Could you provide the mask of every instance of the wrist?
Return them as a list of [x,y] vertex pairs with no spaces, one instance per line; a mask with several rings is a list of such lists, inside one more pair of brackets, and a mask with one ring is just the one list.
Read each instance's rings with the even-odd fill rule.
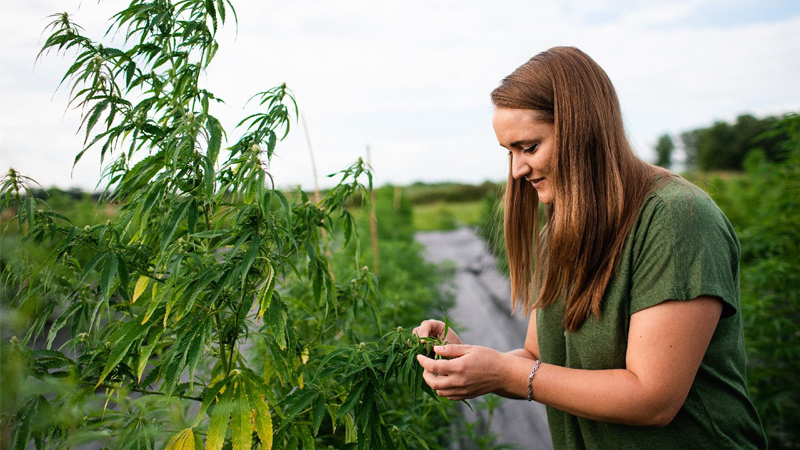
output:
[[533,398],[533,388],[532,386],[533,380],[540,366],[541,361],[537,359],[534,364],[528,376],[527,383],[527,400],[532,402]]

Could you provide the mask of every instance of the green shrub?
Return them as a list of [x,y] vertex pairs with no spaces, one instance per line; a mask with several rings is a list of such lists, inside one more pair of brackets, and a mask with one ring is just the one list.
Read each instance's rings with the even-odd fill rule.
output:
[[255,95],[260,111],[242,120],[242,136],[232,143],[211,109],[218,98],[199,83],[217,51],[216,30],[235,14],[229,1],[184,0],[147,2],[135,0],[113,17],[109,32],[124,36],[124,48],[110,48],[88,38],[66,13],[55,16],[42,52],[76,50],[77,54],[65,77],[72,82],[71,103],[86,112],[83,125],[88,145],[77,155],[76,162],[90,149],[99,150],[109,188],[99,208],[112,207],[107,219],[80,225],[29,190],[30,180],[13,170],[0,180],[0,207],[3,217],[2,309],[14,316],[12,333],[21,333],[2,344],[2,448],[80,447],[189,449],[204,444],[208,449],[293,448],[403,448],[445,446],[452,405],[435,397],[423,382],[415,356],[430,347],[396,324],[418,324],[429,308],[441,305],[440,273],[422,261],[418,250],[407,245],[411,232],[408,216],[388,236],[382,260],[385,274],[381,284],[366,264],[356,219],[348,208],[355,193],[366,199],[371,188],[371,176],[362,160],[341,172],[341,181],[317,203],[301,192],[289,196],[274,187],[266,169],[276,147],[297,116],[297,108],[286,84]]
[[738,232],[742,248],[741,290],[748,366],[748,382],[752,398],[759,412],[770,441],[770,448],[800,448],[800,326],[800,116],[794,114],[786,117],[775,125],[773,132],[790,136],[783,143],[786,159],[780,162],[770,162],[758,153],[752,154],[747,161],[748,175],[752,183],[752,190],[744,194],[740,190],[738,195],[749,200],[750,223]]

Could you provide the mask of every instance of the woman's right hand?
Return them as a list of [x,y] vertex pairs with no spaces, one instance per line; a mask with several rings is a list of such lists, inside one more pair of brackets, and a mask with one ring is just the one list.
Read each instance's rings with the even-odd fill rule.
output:
[[438,320],[425,320],[417,327],[412,330],[412,333],[420,337],[434,337],[452,344],[464,344],[453,330],[449,329],[446,336],[443,336],[445,329],[445,323]]

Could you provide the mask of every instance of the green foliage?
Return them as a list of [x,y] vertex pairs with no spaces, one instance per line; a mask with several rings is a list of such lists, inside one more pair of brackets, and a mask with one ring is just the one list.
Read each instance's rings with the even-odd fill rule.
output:
[[747,195],[750,199],[751,223],[739,233],[742,249],[742,302],[748,364],[748,380],[752,397],[758,409],[770,440],[770,448],[800,448],[800,391],[796,388],[800,369],[800,263],[800,115],[788,115],[770,130],[770,136],[790,136],[781,145],[788,158],[780,162],[771,162],[761,153],[749,155],[746,166],[754,187]]
[[759,149],[772,161],[778,161],[785,158],[779,143],[787,137],[780,133],[766,133],[778,119],[774,117],[767,117],[763,119],[759,119],[751,115],[740,115],[733,125],[723,122],[716,122],[710,127],[691,130],[681,134],[681,139],[687,155],[687,168],[691,170],[698,169],[702,171],[721,170],[742,170],[744,160],[750,150]]
[[674,150],[674,144],[671,138],[668,134],[663,134],[659,139],[655,149],[657,156],[656,165],[669,169],[671,166],[672,151]]
[[421,205],[444,202],[449,203],[459,203],[479,201],[483,199],[487,194],[493,194],[497,189],[496,183],[486,182],[479,185],[473,185],[457,183],[439,183],[429,184],[418,182],[404,188],[404,193],[413,205]]
[[3,252],[2,285],[3,308],[13,312],[26,336],[2,343],[3,428],[12,438],[11,448],[99,445],[109,448],[198,448],[252,448],[440,448],[446,444],[451,403],[429,395],[414,357],[430,345],[400,328],[380,336],[386,324],[418,322],[434,302],[440,301],[441,274],[422,261],[418,247],[411,246],[410,206],[403,203],[387,212],[379,201],[379,217],[392,213],[402,226],[381,225],[381,285],[366,265],[357,222],[365,220],[348,209],[353,197],[369,198],[372,174],[361,160],[339,173],[340,183],[316,203],[300,192],[287,195],[273,187],[267,164],[298,113],[286,84],[254,95],[261,110],[239,122],[243,134],[229,146],[227,133],[212,113],[213,104],[221,100],[201,86],[200,77],[217,52],[216,31],[235,13],[229,1],[183,0],[146,2],[135,0],[113,17],[109,32],[125,36],[124,48],[110,48],[89,39],[67,14],[55,15],[42,52],[75,50],[77,56],[62,80],[71,84],[71,104],[82,109],[86,143],[75,159],[76,164],[90,149],[99,149],[107,190],[99,208],[112,204],[114,213],[103,221],[79,222],[57,212],[29,189],[31,180],[12,170],[0,182],[0,205],[4,217],[3,242],[13,241],[12,253]]

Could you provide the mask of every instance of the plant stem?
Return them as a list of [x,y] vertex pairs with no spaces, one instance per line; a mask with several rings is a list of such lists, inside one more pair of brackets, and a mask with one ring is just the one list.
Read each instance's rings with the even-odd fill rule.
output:
[[223,370],[227,376],[230,372],[225,348],[224,343],[224,339],[220,316],[218,312],[215,316],[215,320],[218,330],[220,359],[223,366]]
[[[167,394],[159,391],[153,391],[144,389],[136,388],[131,388],[131,391],[149,395],[154,395],[167,396]],[[201,402],[204,400],[200,397],[181,395],[175,395],[179,398]],[[118,390],[122,387],[105,383],[103,383],[96,387],[101,387],[114,390]],[[86,382],[82,384],[94,386],[94,383]]]

